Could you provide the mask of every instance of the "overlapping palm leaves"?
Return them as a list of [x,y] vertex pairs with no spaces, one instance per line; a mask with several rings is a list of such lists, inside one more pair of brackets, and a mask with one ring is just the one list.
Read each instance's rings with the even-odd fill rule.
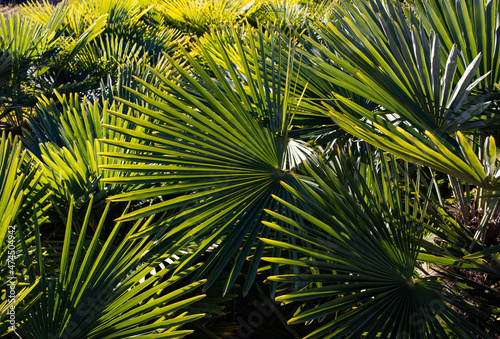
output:
[[[201,261],[207,262],[192,274],[193,281],[206,276],[213,287],[223,275],[226,293],[244,268],[249,266],[244,293],[252,287],[262,255],[270,262],[273,294],[281,280],[301,290],[278,299],[305,302],[292,322],[306,322],[325,317],[324,325],[310,337],[423,335],[446,337],[450,329],[464,337],[482,333],[457,313],[466,313],[489,328],[495,320],[457,299],[494,308],[498,292],[486,285],[465,279],[464,274],[475,271],[492,276],[497,273],[498,247],[488,248],[485,226],[497,212],[498,198],[486,196],[496,189],[500,172],[495,139],[468,133],[496,127],[497,94],[493,90],[497,77],[497,1],[429,2],[404,7],[379,1],[328,4],[329,12],[305,33],[288,31],[289,37],[275,29],[243,27],[241,36],[230,30],[220,40],[217,31],[197,42],[202,67],[184,50],[181,62],[160,56],[160,50],[170,49],[177,32],[148,25],[163,22],[152,2],[142,7],[136,2],[91,0],[56,6],[57,15],[33,3],[22,10],[55,38],[58,53],[39,65],[30,85],[46,90],[25,134],[26,143],[43,164],[31,173],[53,190],[53,205],[75,211],[68,220],[65,239],[52,248],[36,228],[37,253],[28,247],[35,240],[29,228],[25,233],[32,290],[20,290],[25,310],[40,297],[31,309],[32,320],[20,312],[20,330],[29,337],[69,334],[77,322],[82,336],[100,337],[111,333],[108,326],[124,326],[119,335],[169,336],[151,332],[158,324],[155,311],[143,313],[145,323],[135,318],[132,302],[115,312],[112,308],[125,299],[118,295],[122,288],[134,286],[123,294],[130,298],[166,282],[155,275],[141,284],[140,276],[186,246],[193,250],[167,269],[183,276]],[[396,160],[377,153],[382,163],[349,162],[341,154],[331,166],[314,161],[307,186],[292,174],[315,154],[305,141],[317,136],[322,145],[342,135],[344,141],[355,142],[337,127],[403,158],[449,174],[457,200],[462,200],[459,179],[480,187],[477,194],[486,212],[475,234],[444,212],[445,207],[422,198],[417,191],[431,187],[397,180],[402,174]],[[101,224],[112,218],[103,199],[123,191],[112,200],[137,201],[115,229],[102,226],[82,211],[88,202],[93,214],[105,212]],[[104,304],[84,323],[86,302],[102,284],[109,284],[116,298]],[[31,219],[28,205],[19,213],[21,225],[43,223],[42,211]],[[105,258],[130,269],[130,279],[104,262]],[[157,259],[136,269],[125,262],[142,263],[139,252]],[[10,64],[11,52],[0,57],[0,71]],[[466,21],[470,18],[474,32],[489,31],[472,37]],[[160,306],[158,297],[138,307]],[[72,234],[84,217],[84,233]],[[65,91],[86,92],[84,96],[64,96]],[[120,238],[106,244],[109,231]],[[210,28],[200,17],[199,32]],[[132,226],[134,221],[148,217],[152,220]],[[28,161],[16,175],[31,169]],[[92,266],[98,272],[82,279]],[[96,87],[103,75],[109,75],[100,88]],[[291,276],[280,275],[290,264]],[[33,49],[33,58],[40,58],[40,51]],[[241,2],[231,14],[240,14]],[[89,12],[90,21],[78,16]],[[34,191],[45,197],[40,185]],[[188,317],[165,325],[192,320]],[[61,96],[50,91],[59,86]],[[423,226],[429,234],[422,240]],[[159,241],[154,248],[149,237]],[[39,251],[49,251],[50,259]]]
[[303,28],[306,24],[309,18],[310,10],[303,2],[297,1],[275,0],[267,0],[261,2],[252,12],[249,17],[257,21],[278,23],[284,25],[294,28]]
[[50,4],[28,3],[20,9],[25,16],[37,21],[45,27],[52,27],[56,23],[62,24],[52,28],[59,36],[57,53],[51,58],[44,58],[45,65],[43,77],[38,76],[37,80],[46,90],[57,88],[60,93],[77,91],[84,92],[98,88],[101,79],[110,76],[116,79],[118,67],[123,64],[133,62],[137,63],[144,62],[157,63],[161,57],[161,51],[169,53],[176,49],[176,44],[183,37],[179,31],[163,26],[159,27],[151,26],[143,20],[153,6],[143,8],[139,2],[115,1],[116,0],[75,2],[65,1],[54,7]]
[[[181,286],[175,284],[195,270],[197,266],[192,266],[180,275],[171,275],[176,263],[164,266],[150,274],[155,267],[169,257],[163,256],[156,261],[149,259],[146,254],[153,246],[154,242],[150,239],[139,239],[128,241],[128,237],[146,227],[151,220],[139,220],[125,229],[126,225],[117,222],[108,237],[102,239],[109,203],[96,225],[90,225],[91,203],[87,210],[79,234],[73,235],[73,204],[70,203],[61,255],[58,267],[54,271],[47,268],[42,252],[42,244],[38,224],[35,231],[37,248],[36,260],[32,260],[26,246],[26,242],[21,238],[24,255],[27,261],[29,283],[33,285],[39,276],[41,282],[32,290],[35,295],[41,294],[40,299],[31,306],[28,314],[16,319],[19,325],[18,331],[23,337],[36,338],[66,337],[77,338],[124,338],[140,336],[144,338],[180,338],[193,331],[187,330],[178,330],[179,326],[203,317],[203,313],[190,315],[180,310],[201,299],[203,295],[188,297],[184,296],[202,285],[204,280]],[[86,238],[90,227],[94,227],[91,238]]]
[[[445,277],[438,270],[433,273],[423,270],[419,260],[425,260],[423,255],[419,255],[421,240],[425,226],[428,222],[426,209],[430,202],[420,190],[421,183],[419,173],[415,181],[399,167],[394,158],[387,158],[382,152],[377,158],[372,155],[360,162],[339,152],[330,164],[317,169],[308,169],[317,184],[316,190],[303,183],[299,189],[284,185],[295,197],[299,204],[276,197],[277,201],[291,212],[294,217],[268,210],[277,221],[272,223],[264,222],[267,227],[301,240],[295,244],[270,238],[261,240],[267,244],[299,253],[298,260],[264,257],[265,261],[299,267],[302,273],[272,276],[268,279],[289,284],[299,284],[300,290],[276,297],[278,301],[303,303],[301,308],[289,323],[308,322],[319,319],[325,324],[309,334],[306,338],[375,337],[403,336],[412,338],[456,336],[460,338],[469,338],[477,335],[488,337],[487,333],[462,317],[457,309],[482,322],[489,317],[462,300],[463,296],[448,288]],[[448,258],[458,266],[472,268],[480,266],[459,258]],[[497,298],[499,293],[490,290]]]
[[54,31],[43,25],[27,18],[16,16],[6,18],[2,16],[0,19],[0,98],[2,102],[2,112],[0,112],[0,118],[5,127],[10,128],[18,127],[23,125],[23,113],[22,108],[27,106],[30,107],[36,99],[30,93],[36,86],[27,86],[29,80],[34,77],[34,73],[41,67],[40,56],[54,52],[55,45],[57,37]]
[[499,9],[499,0],[483,1],[478,0],[440,1],[434,0],[430,1],[416,1],[415,5],[424,29],[428,32],[434,31],[442,44],[443,57],[446,57],[456,44],[461,52],[459,56],[460,62],[457,66],[460,74],[464,74],[468,65],[481,53],[482,57],[476,76],[484,75],[490,72],[492,73],[478,84],[478,89],[484,91],[493,91],[495,84],[500,82],[500,69],[498,61],[500,50],[500,43],[498,27],[499,23],[498,13]]
[[[103,153],[102,156],[133,160],[136,164],[124,166],[102,166],[107,169],[133,172],[126,180],[127,184],[155,183],[157,187],[114,196],[113,201],[135,200],[163,196],[165,201],[131,213],[121,219],[128,220],[166,211],[176,212],[162,223],[148,229],[145,233],[163,233],[165,243],[176,242],[176,249],[197,240],[200,248],[185,259],[179,268],[188,267],[211,246],[216,245],[199,275],[208,275],[209,286],[229,264],[232,270],[227,287],[232,285],[247,256],[254,255],[245,290],[249,289],[255,276],[258,262],[264,248],[262,244],[255,244],[255,238],[268,232],[259,223],[265,216],[261,209],[275,206],[270,194],[287,195],[279,184],[280,179],[294,186],[295,180],[287,170],[287,149],[299,153],[302,149],[288,147],[288,135],[293,109],[289,104],[292,96],[292,76],[283,76],[281,59],[266,59],[263,54],[256,53],[254,48],[244,49],[240,38],[236,37],[235,42],[245,62],[242,68],[236,68],[225,53],[222,67],[215,64],[213,58],[201,47],[208,65],[215,78],[211,78],[203,68],[189,56],[194,74],[190,74],[172,61],[180,75],[179,80],[155,74],[164,81],[160,88],[142,84],[160,99],[151,99],[141,93],[136,95],[157,109],[148,109],[132,103],[126,103],[150,119],[140,120],[112,112],[116,116],[144,128],[145,132],[108,125],[111,130],[149,142],[148,146],[103,139],[103,142],[128,149],[129,154]],[[125,183],[121,178],[108,178],[104,182]],[[253,35],[249,40],[252,47],[259,46],[253,39]],[[299,154],[299,158],[307,158],[308,154]]]
[[[64,75],[69,71],[76,55],[91,41],[101,33],[106,22],[106,17],[102,16],[84,28],[77,36],[63,36],[68,26],[67,21],[69,10],[63,2],[47,15],[36,13],[31,17],[18,15],[7,19],[2,18],[2,23],[0,27],[0,34],[4,48],[3,55],[6,57],[2,77],[2,98],[7,105],[7,109],[2,113],[2,117],[7,116],[8,127],[23,127],[26,108],[31,108],[36,104],[37,96],[43,93],[50,95],[55,86],[61,88],[72,82],[69,87],[73,89],[79,89],[74,83],[74,78],[70,80]],[[80,87],[88,90],[88,83]],[[15,112],[16,116],[12,119],[11,111]],[[35,14],[39,14],[39,18]]]
[[487,172],[470,146],[468,138],[460,133],[453,139],[447,132],[476,128],[493,121],[480,114],[491,104],[491,98],[470,104],[464,104],[471,91],[482,78],[473,80],[480,65],[480,56],[473,60],[460,77],[455,76],[458,51],[455,47],[450,51],[446,62],[442,63],[439,40],[435,34],[428,36],[423,29],[417,29],[416,19],[412,14],[407,20],[400,6],[371,2],[367,4],[355,1],[356,6],[347,4],[337,8],[337,14],[341,27],[330,24],[317,26],[317,32],[324,39],[326,46],[310,40],[313,46],[318,50],[319,56],[307,56],[322,70],[315,75],[332,82],[379,105],[379,109],[370,111],[344,96],[334,93],[335,107],[324,101],[332,119],[348,132],[410,161],[422,164],[482,187],[490,188],[498,183],[498,176]]
[[181,0],[165,0],[158,3],[159,10],[163,13],[172,24],[189,32],[194,32],[200,35],[208,31],[213,27],[222,27],[238,20],[240,16],[246,12],[253,4],[254,0],[237,0],[233,1],[221,0],[207,0],[197,1],[189,0],[185,1]]
[[100,179],[111,176],[115,177],[128,174],[101,170],[98,165],[114,164],[115,160],[97,156],[101,152],[111,152],[120,150],[114,146],[101,143],[97,140],[105,137],[110,139],[123,140],[134,140],[109,130],[104,130],[102,125],[106,123],[124,127],[130,126],[129,122],[109,115],[109,108],[121,112],[123,107],[107,101],[92,103],[86,100],[81,101],[79,95],[61,95],[56,92],[57,100],[49,99],[44,97],[38,102],[36,113],[28,119],[32,129],[32,133],[27,135],[26,142],[34,154],[40,158],[43,170],[43,182],[50,186],[53,193],[53,198],[61,206],[68,207],[73,196],[77,209],[83,206],[89,201],[90,196],[94,195],[94,202],[99,204],[101,209],[104,208],[104,201],[106,197],[127,190],[126,186],[108,185],[104,184]]

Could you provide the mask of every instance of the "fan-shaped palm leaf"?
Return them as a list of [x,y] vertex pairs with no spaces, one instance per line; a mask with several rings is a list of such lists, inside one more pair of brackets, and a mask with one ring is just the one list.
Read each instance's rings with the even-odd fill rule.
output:
[[439,40],[435,35],[427,36],[426,32],[415,24],[416,18],[413,14],[407,19],[400,6],[373,1],[368,4],[354,1],[355,5],[347,3],[337,7],[336,11],[341,27],[330,24],[317,26],[317,32],[325,42],[325,46],[312,39],[308,40],[318,51],[319,56],[307,56],[322,72],[316,72],[316,77],[323,78],[358,95],[362,96],[379,105],[380,109],[376,111],[367,109],[342,94],[334,93],[335,107],[325,100],[325,106],[329,108],[331,117],[342,128],[358,137],[408,160],[422,164],[483,187],[490,188],[497,183],[496,173],[487,172],[472,149],[467,138],[458,132],[456,142],[448,133],[452,131],[477,128],[495,122],[479,116],[491,103],[490,99],[483,97],[474,105],[464,104],[472,89],[481,79],[473,80],[480,65],[480,57],[475,58],[457,81],[455,76],[458,51],[455,47],[450,52],[446,62],[442,63]]
[[289,27],[298,29],[303,28],[307,24],[310,14],[310,9],[303,1],[291,0],[266,0],[261,2],[249,16],[250,17],[255,20],[263,22],[267,22],[278,23]]
[[499,0],[493,0],[489,1],[479,0],[440,1],[433,0],[429,1],[415,1],[414,4],[417,9],[424,28],[429,32],[434,31],[442,44],[443,58],[451,51],[454,45],[458,46],[460,61],[457,65],[459,74],[464,74],[467,67],[479,53],[482,57],[477,72],[477,76],[492,73],[477,85],[479,90],[492,91],[495,84],[500,82],[500,67],[498,61],[500,57],[500,34],[498,29],[499,21]]
[[460,78],[455,77],[457,60],[459,51],[456,47],[450,49],[448,58],[442,60],[439,39],[434,33],[429,35],[415,24],[417,18],[412,14],[408,20],[401,8],[390,3],[386,6],[378,1],[372,1],[368,4],[354,0],[354,4],[345,3],[336,7],[336,12],[340,25],[326,24],[318,24],[315,31],[327,45],[322,45],[317,41],[307,39],[317,50],[318,57],[310,58],[320,70],[315,76],[326,79],[381,106],[385,111],[376,112],[380,115],[390,115],[391,120],[405,120],[421,132],[429,129],[460,130],[484,126],[492,121],[476,119],[491,102],[491,98],[476,99],[475,106],[463,106],[468,95],[481,78],[473,82],[480,64],[480,55],[476,56],[463,72]]
[[193,331],[177,329],[180,325],[199,319],[203,314],[188,315],[180,310],[201,299],[203,295],[185,298],[185,294],[202,285],[203,280],[177,287],[176,282],[196,270],[195,265],[180,275],[170,274],[177,264],[168,265],[151,275],[148,274],[167,257],[163,256],[157,261],[147,261],[146,253],[153,248],[153,242],[147,239],[127,241],[128,237],[145,227],[150,221],[137,221],[123,237],[119,236],[125,226],[120,223],[116,224],[110,235],[101,242],[100,238],[105,222],[109,204],[100,219],[90,242],[86,238],[91,212],[91,203],[87,210],[80,232],[76,235],[77,241],[76,246],[71,251],[72,234],[73,204],[70,204],[59,267],[54,273],[45,269],[38,226],[36,225],[37,254],[35,263],[30,261],[25,242],[23,241],[23,250],[28,260],[29,283],[33,284],[37,276],[41,277],[39,284],[33,290],[34,294],[42,293],[40,300],[32,305],[27,316],[18,320],[18,331],[23,337],[38,338],[66,337],[77,338],[124,338],[140,336],[144,338],[180,338]]
[[[146,132],[107,126],[109,129],[149,142],[148,146],[107,140],[103,142],[128,149],[129,154],[107,153],[102,155],[119,159],[129,159],[137,163],[125,166],[102,166],[107,169],[133,172],[126,180],[127,184],[155,183],[157,187],[115,196],[111,200],[124,201],[163,196],[165,201],[129,214],[122,219],[129,220],[170,210],[179,211],[164,223],[150,228],[144,233],[163,232],[165,243],[175,242],[179,248],[192,241],[201,241],[199,249],[186,258],[179,268],[187,267],[211,246],[217,245],[199,275],[209,275],[209,284],[215,280],[225,266],[232,265],[232,271],[226,288],[232,285],[247,256],[253,252],[253,261],[245,289],[249,289],[254,278],[263,246],[254,244],[256,237],[264,231],[260,224],[263,207],[274,206],[270,194],[282,195],[285,191],[278,185],[281,179],[293,185],[294,180],[288,171],[287,159],[298,157],[287,156],[287,150],[303,151],[299,148],[288,148],[288,134],[292,115],[290,103],[292,76],[284,77],[282,71],[285,66],[275,59],[267,60],[255,52],[257,42],[250,38],[251,52],[244,51],[241,39],[235,38],[238,49],[248,61],[237,69],[224,52],[224,68],[217,66],[211,56],[201,47],[211,71],[215,76],[214,80],[187,54],[196,76],[191,75],[174,62],[180,76],[179,80],[166,78],[155,72],[163,82],[160,89],[140,81],[152,93],[158,96],[159,100],[134,92],[156,110],[148,109],[132,103],[126,103],[151,120],[141,120],[114,113],[118,117],[145,128]],[[109,178],[104,181],[119,184],[126,182],[119,178]]]
[[239,15],[241,15],[252,6],[255,0],[237,0],[233,1],[223,0],[203,0],[199,1],[193,0],[163,0],[158,4],[159,10],[167,16],[167,20],[171,22],[175,25],[188,31],[194,31],[201,35],[203,33],[210,30],[211,26],[219,27],[237,20]]
[[[457,310],[465,311],[472,317],[484,319],[481,311],[464,302],[457,292],[447,288],[445,278],[419,270],[419,260],[425,260],[424,256],[419,256],[421,239],[424,230],[427,200],[420,195],[418,175],[416,182],[412,183],[410,177],[399,172],[395,160],[382,157],[379,165],[372,156],[364,173],[357,171],[358,165],[340,153],[332,163],[333,169],[326,166],[317,170],[308,170],[319,187],[312,189],[303,183],[298,190],[285,185],[302,207],[276,197],[280,204],[287,207],[296,216],[291,218],[283,214],[268,210],[280,223],[265,222],[266,226],[301,240],[301,245],[270,239],[261,239],[266,243],[283,249],[300,253],[299,260],[289,260],[281,258],[262,258],[270,262],[301,267],[303,273],[271,276],[269,280],[287,283],[299,283],[300,290],[280,295],[276,299],[285,302],[302,302],[303,306],[288,323],[309,322],[316,319],[323,319],[324,325],[309,334],[306,338],[375,337],[383,338],[401,336],[413,338],[430,337],[448,337],[450,333],[460,338],[468,338],[477,334],[485,338],[489,335],[458,314]],[[446,258],[465,268],[476,268],[476,264],[467,260]]]
[[[124,107],[116,107],[114,102],[110,106],[106,100],[102,104],[98,101],[92,103],[85,99],[82,102],[78,95],[61,95],[56,92],[57,101],[43,97],[38,103],[36,113],[29,118],[32,134],[26,133],[28,144],[35,155],[39,157],[43,168],[43,182],[50,185],[55,199],[60,205],[67,206],[75,196],[76,207],[80,208],[88,202],[91,195],[94,195],[94,201],[104,207],[104,201],[106,197],[126,190],[131,187],[104,184],[100,179],[108,177],[115,177],[128,174],[101,170],[98,166],[115,164],[115,160],[97,156],[101,152],[117,152],[119,148],[99,142],[98,139],[106,137],[112,140],[131,141],[139,143],[139,139],[132,139],[103,128],[102,124],[111,124],[125,128],[130,125],[127,121],[109,115],[109,108],[121,112]],[[129,162],[120,162],[124,164]]]

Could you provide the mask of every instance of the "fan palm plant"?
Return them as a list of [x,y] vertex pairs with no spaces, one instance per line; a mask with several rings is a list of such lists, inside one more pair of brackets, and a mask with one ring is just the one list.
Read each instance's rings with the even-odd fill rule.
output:
[[[4,50],[2,54],[4,63],[1,86],[3,103],[7,105],[1,117],[8,119],[7,123],[18,127],[20,133],[20,127],[25,127],[24,116],[36,104],[37,96],[42,94],[51,95],[54,88],[58,86],[60,91],[68,90],[68,86],[71,90],[84,90],[88,89],[87,73],[77,71],[72,67],[74,59],[87,44],[102,33],[107,17],[102,16],[79,32],[78,36],[64,36],[68,23],[69,8],[63,2],[53,10],[49,16],[40,14],[31,18],[27,16],[16,15],[7,20],[2,17],[2,22],[0,26],[0,34]],[[81,81],[80,86],[74,82]]]
[[54,28],[61,36],[57,45],[57,54],[47,61],[44,76],[39,76],[38,80],[45,88],[45,95],[50,96],[52,89],[57,88],[60,93],[69,92],[84,92],[97,89],[101,80],[109,75],[116,79],[117,68],[124,63],[137,62],[147,62],[158,63],[162,52],[172,53],[175,49],[175,45],[183,37],[179,31],[165,27],[155,27],[147,24],[143,19],[152,6],[144,8],[137,2],[130,2],[114,0],[89,1],[83,2],[63,2],[56,6],[52,12],[46,9],[53,7],[49,4],[30,2],[21,8],[22,14],[47,26],[54,26],[53,22],[62,23],[63,27]]

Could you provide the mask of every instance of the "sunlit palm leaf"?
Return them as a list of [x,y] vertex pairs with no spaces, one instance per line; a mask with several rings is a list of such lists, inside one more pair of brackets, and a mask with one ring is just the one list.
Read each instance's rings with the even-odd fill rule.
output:
[[255,11],[249,16],[253,19],[262,22],[278,23],[284,25],[294,28],[303,28],[309,19],[310,11],[309,7],[302,2],[294,0],[267,0],[261,2]]
[[24,18],[19,15],[11,16],[9,15],[6,19],[3,15],[0,19],[0,95],[2,102],[2,108],[7,108],[0,113],[0,119],[4,120],[5,117],[14,116],[13,111],[16,115],[9,127],[15,124],[19,126],[23,126],[23,116],[21,107],[31,107],[36,100],[35,94],[38,89],[36,84],[29,82],[44,63],[40,61],[42,55],[54,53],[58,39],[54,27],[49,27],[28,18]]
[[[79,95],[61,95],[56,92],[57,101],[43,97],[38,103],[36,113],[29,118],[32,133],[27,134],[27,143],[35,155],[39,157],[42,163],[44,182],[51,186],[54,195],[54,199],[64,206],[69,206],[72,196],[75,197],[76,207],[80,208],[88,202],[91,195],[94,195],[94,202],[101,204],[100,208],[104,208],[104,201],[106,197],[123,191],[126,187],[114,185],[107,185],[101,182],[102,178],[119,176],[128,174],[99,169],[99,165],[106,165],[115,164],[115,160],[97,156],[101,152],[112,152],[121,149],[114,146],[101,143],[97,140],[105,137],[111,139],[130,141],[130,137],[125,137],[110,130],[106,130],[101,126],[105,123],[124,128],[130,125],[127,121],[109,115],[109,108],[122,112],[123,107],[116,107],[115,103],[110,104],[106,101],[92,103],[86,100],[81,101]],[[129,162],[119,162],[124,164]]]
[[487,125],[490,121],[477,119],[491,103],[491,97],[479,98],[474,107],[463,106],[469,94],[482,78],[473,81],[480,66],[481,55],[476,55],[460,76],[455,77],[459,50],[452,46],[444,60],[441,56],[441,49],[438,37],[433,32],[429,35],[415,23],[417,19],[413,14],[408,19],[400,6],[373,1],[366,3],[354,0],[354,4],[344,3],[336,7],[335,12],[341,26],[330,24],[318,24],[314,31],[324,41],[324,45],[312,39],[307,39],[313,48],[308,50],[320,56],[306,55],[315,64],[308,67],[319,68],[320,73],[311,68],[311,76],[324,79],[378,104],[382,109],[379,115],[394,114],[390,120],[405,120],[422,132],[428,129],[459,130]]
[[17,283],[22,280],[24,267],[21,252],[20,238],[23,234],[28,240],[31,251],[34,238],[32,233],[35,222],[43,223],[48,219],[44,214],[47,209],[47,189],[39,186],[41,172],[31,162],[26,151],[22,150],[20,141],[2,133],[0,141],[0,216],[0,259],[5,263],[0,269],[0,278],[2,301],[0,312],[0,331],[6,334],[8,326],[15,328],[16,324],[7,313],[11,313],[10,305],[15,307],[15,315],[21,316],[29,305],[35,301],[38,295],[28,295],[35,285],[23,287]]
[[372,113],[342,97],[337,98],[346,105],[373,123],[368,123],[358,118],[332,110],[329,113],[333,120],[346,131],[374,145],[392,153],[411,162],[424,165],[465,181],[490,190],[498,186],[500,182],[500,172],[496,169],[498,165],[494,157],[491,163],[481,162],[471,146],[470,140],[461,133],[457,132],[456,143],[441,134],[431,131],[426,131],[422,134],[404,125],[396,126],[384,119],[380,119]]
[[308,53],[306,57],[313,62],[320,72],[315,71],[313,66],[308,66],[311,75],[327,80],[379,105],[379,110],[368,110],[343,93],[332,93],[333,103],[325,99],[325,105],[334,121],[346,131],[358,137],[408,160],[422,164],[488,189],[497,184],[497,175],[487,171],[482,165],[466,137],[458,132],[456,141],[449,135],[449,131],[480,127],[495,122],[479,116],[492,102],[483,98],[475,105],[464,104],[471,91],[481,79],[473,80],[480,65],[480,56],[475,58],[460,77],[455,77],[458,49],[452,48],[447,59],[441,57],[439,41],[435,34],[428,34],[416,25],[417,18],[413,15],[406,16],[400,6],[389,3],[385,5],[378,1],[363,3],[354,0],[354,4],[345,3],[336,7],[335,12],[341,26],[318,24],[316,31],[324,41],[324,45],[312,39],[307,41],[318,50],[317,56]]
[[160,12],[164,13],[169,21],[175,25],[188,31],[193,31],[201,34],[209,30],[213,26],[217,27],[238,20],[238,16],[243,14],[254,2],[254,0],[237,0],[233,1],[223,0],[162,0],[157,5]]
[[[185,295],[203,284],[203,281],[176,287],[176,282],[194,271],[195,265],[180,275],[171,275],[177,264],[169,265],[149,276],[154,267],[168,257],[164,256],[158,261],[147,261],[146,253],[153,247],[153,241],[146,239],[127,241],[129,236],[147,226],[150,220],[143,222],[139,220],[126,233],[125,239],[120,236],[124,226],[120,223],[116,224],[107,238],[102,243],[99,238],[103,230],[109,205],[101,216],[90,243],[86,239],[91,211],[91,203],[86,213],[77,238],[76,247],[71,251],[72,234],[73,204],[70,205],[59,268],[54,273],[45,269],[38,226],[36,226],[37,256],[35,263],[28,260],[29,283],[34,283],[37,276],[42,277],[39,283],[33,290],[34,294],[42,293],[40,300],[33,304],[29,311],[29,315],[18,320],[20,335],[32,338],[64,337],[81,338],[125,338],[137,336],[163,338],[169,337],[180,338],[192,332],[188,330],[177,330],[180,325],[201,318],[203,314],[188,315],[180,310],[201,299],[203,295],[186,298]],[[27,249],[23,240],[23,251],[27,255]]]

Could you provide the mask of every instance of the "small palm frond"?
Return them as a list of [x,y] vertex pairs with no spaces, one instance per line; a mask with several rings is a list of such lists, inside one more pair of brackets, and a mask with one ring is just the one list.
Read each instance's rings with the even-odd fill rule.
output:
[[[52,14],[54,10],[55,6],[47,0],[37,1],[30,0],[20,4],[18,9],[20,14],[33,20],[46,24],[51,20]],[[66,9],[68,4],[67,2],[66,2]]]
[[38,22],[18,16],[0,17],[0,99],[3,110],[0,114],[0,119],[3,123],[11,121],[18,126],[23,126],[23,107],[31,107],[36,100],[37,86],[31,81],[42,67],[43,69],[42,55],[49,55],[56,52],[58,38],[55,31]]
[[[56,91],[57,101],[42,97],[38,104],[35,114],[29,117],[32,134],[26,133],[27,143],[34,154],[41,159],[43,170],[43,181],[51,187],[54,199],[64,206],[68,206],[73,196],[78,209],[89,201],[91,195],[94,195],[94,201],[104,208],[104,200],[109,196],[127,190],[126,186],[104,184],[100,179],[108,177],[126,176],[126,173],[100,170],[99,166],[116,164],[115,160],[97,156],[101,152],[111,152],[120,151],[117,147],[101,143],[97,139],[106,138],[124,141],[140,141],[126,137],[109,130],[104,130],[103,124],[111,124],[124,128],[130,125],[128,121],[109,115],[109,108],[122,113],[122,107],[118,107],[105,101],[101,104],[97,101],[92,103],[85,99],[82,102],[78,95],[59,95]],[[128,161],[117,161],[124,166]]]
[[80,1],[70,0],[71,5],[74,9],[74,11],[84,16],[87,21],[91,23],[103,16],[107,17],[108,28],[112,30],[116,26],[135,26],[147,12],[153,7],[151,5],[143,9],[138,1],[116,0],[88,0]]
[[316,50],[313,55],[306,52],[308,75],[323,79],[378,104],[379,110],[366,108],[345,93],[331,93],[333,100],[325,100],[324,106],[328,108],[330,117],[347,132],[409,161],[425,165],[481,187],[490,188],[498,184],[497,175],[485,169],[474,152],[467,137],[458,132],[456,141],[449,132],[479,128],[495,122],[496,117],[482,116],[483,111],[492,103],[491,98],[474,97],[475,104],[467,102],[469,94],[482,78],[473,81],[480,65],[480,56],[476,57],[459,78],[455,77],[458,54],[458,48],[453,48],[443,63],[439,40],[435,34],[428,35],[414,23],[418,19],[412,14],[407,18],[400,5],[384,4],[378,1],[367,3],[355,1],[353,5],[345,3],[336,7],[336,12],[340,25],[318,24],[315,30],[325,44],[311,38],[306,39]]
[[382,108],[377,115],[390,115],[391,120],[406,121],[421,132],[430,129],[439,128],[445,131],[452,131],[485,126],[495,120],[484,119],[481,115],[491,103],[491,97],[478,98],[473,104],[464,105],[471,91],[484,77],[480,77],[473,81],[480,66],[481,54],[474,58],[460,77],[455,77],[459,51],[456,46],[449,50],[448,57],[443,59],[439,40],[436,34],[429,35],[415,24],[417,19],[412,13],[408,20],[400,5],[389,4],[385,5],[378,1],[367,3],[356,1],[352,5],[345,3],[336,7],[335,13],[339,21],[339,26],[332,24],[318,24],[315,28],[315,34],[319,35],[324,44],[311,38],[306,40],[313,45],[313,55],[309,56],[313,64],[309,66],[312,76],[322,78],[376,103]]
[[256,9],[250,16],[253,20],[264,22],[278,23],[281,25],[285,25],[292,28],[303,28],[307,23],[310,16],[310,8],[299,1],[293,0],[294,1],[286,0],[265,0],[260,3]]
[[42,24],[51,31],[57,32],[57,34],[61,34],[65,28],[65,23],[66,23],[68,14],[70,13],[71,7],[67,1],[62,1],[56,6],[50,3],[46,0],[41,1],[28,1],[20,5],[19,10],[23,17],[25,17]]
[[194,31],[200,35],[210,30],[211,27],[222,27],[230,23],[236,22],[241,15],[253,4],[254,0],[238,0],[234,1],[222,0],[163,0],[158,5],[158,10],[162,12],[167,16],[167,20],[176,26],[189,32]]
[[157,87],[161,84],[161,80],[152,73],[149,68],[153,67],[158,73],[168,77],[171,76],[173,77],[178,76],[176,70],[165,55],[161,55],[153,65],[142,58],[143,62],[132,62],[120,66],[115,79],[109,76],[102,80],[100,88],[92,93],[94,100],[101,98],[101,102],[107,102],[112,103],[116,97],[139,104],[144,107],[149,108],[150,104],[138,96],[128,89],[132,89],[143,94],[147,93],[149,98],[159,99],[156,95],[147,90],[137,79]]
[[415,1],[415,7],[424,28],[427,32],[434,31],[441,42],[444,57],[450,52],[455,44],[458,48],[460,61],[457,65],[459,75],[465,74],[468,65],[481,53],[482,56],[477,72],[478,77],[490,72],[490,75],[482,80],[476,87],[480,90],[492,91],[495,84],[500,82],[500,66],[498,62],[500,58],[500,33],[498,29],[500,19],[498,15],[500,4],[498,0],[485,1],[481,0],[437,1]]
[[99,36],[93,41],[83,47],[73,64],[73,68],[78,71],[87,73],[93,77],[100,79],[109,76],[113,78],[117,77],[120,67],[132,63],[140,63],[144,62],[143,58],[144,54],[142,47],[137,44],[113,34],[104,33]]
[[43,24],[18,15],[6,18],[2,16],[0,19],[0,36],[3,43],[7,47],[9,52],[15,54],[17,58],[22,58],[29,59],[43,54],[56,43],[56,33],[47,29]]

